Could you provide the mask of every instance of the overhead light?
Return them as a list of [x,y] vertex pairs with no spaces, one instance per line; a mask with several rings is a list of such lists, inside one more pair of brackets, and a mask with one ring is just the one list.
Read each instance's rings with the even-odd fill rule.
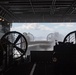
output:
[[2,18],[0,18],[0,20],[1,22]]
[[7,23],[8,26],[10,23]]
[[5,21],[3,18],[2,21]]

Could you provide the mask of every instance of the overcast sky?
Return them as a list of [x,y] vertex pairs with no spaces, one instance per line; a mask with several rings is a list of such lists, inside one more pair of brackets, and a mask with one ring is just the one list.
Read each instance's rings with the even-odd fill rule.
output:
[[25,32],[33,34],[35,37],[48,37],[46,36],[50,33],[58,32],[64,36],[70,32],[76,30],[76,23],[13,23],[12,26],[11,31],[17,31],[22,33]]

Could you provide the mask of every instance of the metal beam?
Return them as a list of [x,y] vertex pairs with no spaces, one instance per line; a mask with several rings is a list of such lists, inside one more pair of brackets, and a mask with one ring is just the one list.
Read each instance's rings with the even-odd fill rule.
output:
[[[70,12],[70,13],[73,13],[74,12],[73,10],[75,10],[73,8],[76,3],[76,0],[74,0],[74,2],[71,5],[70,7],[68,7],[67,11],[65,13],[64,15],[68,14]],[[73,12],[72,11],[73,11]]]
[[35,14],[35,11],[32,4],[31,0],[29,0],[31,6],[34,14]]
[[0,8],[6,12],[8,14],[10,15],[8,16],[14,17],[12,18],[17,19],[12,12],[5,8],[4,6],[0,5]]
[[0,16],[2,14],[3,10],[1,8],[0,11]]
[[56,0],[52,0],[52,4],[50,8],[51,9],[50,12],[51,15],[54,14],[56,6],[55,8],[55,6]]
[[72,14],[73,14],[76,9],[76,8],[72,8],[74,9],[69,13]]

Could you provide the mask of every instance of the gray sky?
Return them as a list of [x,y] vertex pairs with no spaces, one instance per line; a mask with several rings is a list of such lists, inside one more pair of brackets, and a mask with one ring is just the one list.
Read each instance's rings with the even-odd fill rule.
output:
[[51,33],[58,32],[64,36],[65,36],[70,32],[76,30],[76,23],[13,23],[12,26],[11,31],[17,31],[23,33],[24,32],[33,34],[34,36],[39,38],[40,36],[43,40],[43,38],[46,38],[49,33]]

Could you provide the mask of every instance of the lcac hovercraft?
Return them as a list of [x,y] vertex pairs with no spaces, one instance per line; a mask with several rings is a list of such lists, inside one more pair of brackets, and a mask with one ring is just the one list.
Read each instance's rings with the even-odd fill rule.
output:
[[21,58],[22,60],[25,54],[26,55],[27,48],[28,44],[26,38],[20,33],[16,31],[12,31],[10,32],[9,32],[3,35],[0,41],[0,66],[1,72],[5,71],[5,70],[11,66],[12,66],[16,63],[20,62]]
[[[54,47],[54,50],[52,51],[31,51],[31,61],[35,63],[32,69],[33,73],[33,75],[43,75],[41,74],[48,75],[68,75],[66,74],[71,75],[76,75],[76,31],[73,31],[71,32],[65,36],[64,40],[62,41],[64,42],[57,42]],[[34,72],[33,70],[34,67]]]
[[[12,69],[10,69],[5,73],[3,74],[6,75],[8,74],[9,75],[13,74],[11,75],[18,75],[16,74],[23,75],[68,75],[66,74],[72,75],[76,75],[76,31],[72,31],[74,32],[71,32],[68,34],[66,36],[63,41],[64,42],[60,42],[56,43],[55,47],[54,45],[54,50],[52,51],[31,51],[30,56],[31,61],[23,64],[21,63],[22,65],[19,64],[19,66]],[[25,55],[27,50],[27,46],[28,46],[26,38],[20,33],[16,32],[8,32],[10,33],[6,33],[1,39],[1,49],[2,47],[1,52],[3,49],[3,56],[5,60],[3,61],[11,61],[14,62],[12,61],[16,62],[14,60],[20,60]],[[15,39],[13,39],[12,34],[14,37],[15,33],[17,35],[13,38]],[[11,36],[13,40],[11,41],[10,38]],[[9,58],[14,59],[12,60],[8,60],[6,59],[11,59]],[[10,55],[10,57],[6,57],[8,56]],[[21,43],[26,43],[24,44]]]

